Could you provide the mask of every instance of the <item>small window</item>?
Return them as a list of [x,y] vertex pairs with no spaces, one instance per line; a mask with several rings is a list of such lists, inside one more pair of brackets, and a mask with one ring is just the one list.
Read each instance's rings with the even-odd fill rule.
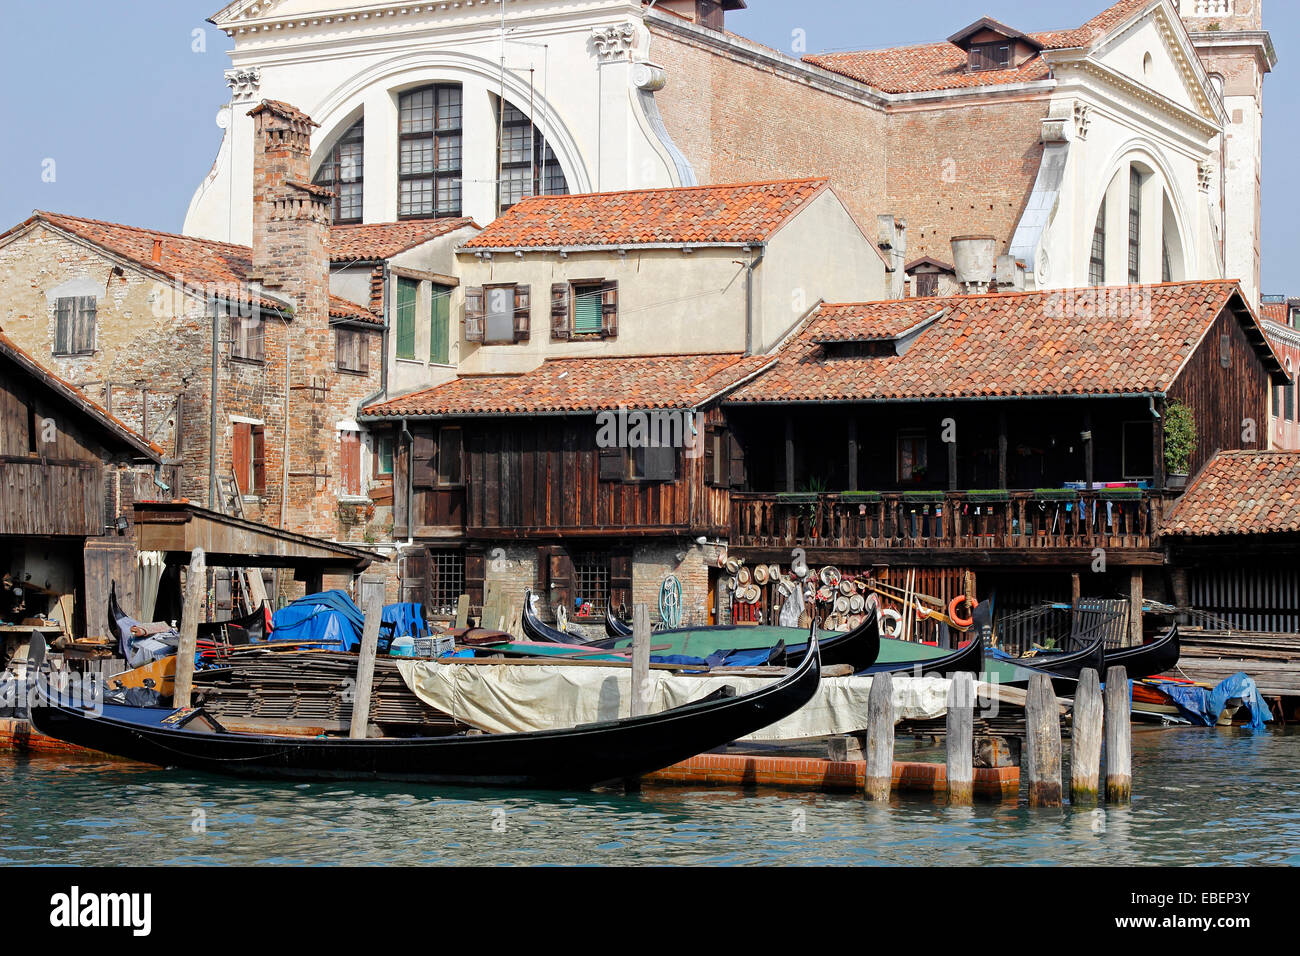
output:
[[374,441],[375,455],[374,469],[376,475],[385,476],[391,476],[394,472],[394,438],[390,435],[378,436]]
[[265,425],[237,422],[233,425],[232,470],[241,495],[261,497],[265,495]]
[[915,277],[915,293],[917,297],[934,297],[938,295],[938,281],[939,277],[938,273],[918,273]]
[[712,426],[706,432],[704,450],[704,471],[706,484],[714,487],[727,488],[741,488],[744,483],[744,462],[742,449],[736,438],[726,426]]
[[1136,168],[1130,167],[1130,174],[1128,280],[1130,284],[1137,284],[1140,280],[1141,248],[1141,195],[1142,175]]
[[445,365],[450,364],[450,307],[452,291],[449,287],[433,284],[431,288],[430,323],[430,363]]
[[347,497],[362,497],[361,458],[361,449],[360,432],[346,430],[340,432],[340,478],[339,487],[341,495]]
[[897,435],[897,479],[900,484],[909,484],[921,482],[928,471],[928,445],[925,433],[921,431],[903,431]]
[[573,313],[574,319],[573,330],[575,334],[599,334],[602,329],[602,298],[603,286],[597,285],[575,285],[573,291]]
[[611,583],[611,560],[608,554],[590,554],[574,554],[573,559],[573,600],[591,604],[598,615],[604,615],[608,608],[608,599]]
[[95,349],[95,330],[97,314],[97,300],[95,296],[78,296],[74,297],[61,297],[56,300],[56,340],[54,352],[61,355],[77,355],[92,354]]
[[231,358],[251,362],[263,362],[265,357],[264,348],[264,324],[259,316],[246,316],[230,315]]
[[563,340],[578,336],[616,337],[618,332],[619,294],[618,282],[599,279],[590,279],[552,285],[551,313],[552,317],[552,338]]
[[398,359],[414,360],[416,356],[416,313],[418,294],[418,281],[399,276],[397,281],[396,328],[396,354]]
[[969,66],[971,71],[983,71],[1007,69],[1011,67],[1011,44],[995,42],[972,45],[969,50]]
[[426,599],[426,610],[432,614],[447,616],[455,614],[460,595],[466,593],[465,558],[463,552],[449,551],[430,551],[428,567],[429,578]]
[[514,285],[485,288],[485,343],[490,344],[510,343],[514,341],[513,319],[514,311]]
[[339,371],[364,374],[369,372],[370,334],[360,329],[341,327],[335,327],[336,343],[336,359]]
[[463,450],[462,429],[455,427],[443,427],[439,430],[438,441],[437,468],[437,479],[439,487],[456,487],[463,484]]
[[466,289],[465,320],[465,340],[494,344],[509,344],[529,341],[531,325],[531,287],[527,285],[501,285]]

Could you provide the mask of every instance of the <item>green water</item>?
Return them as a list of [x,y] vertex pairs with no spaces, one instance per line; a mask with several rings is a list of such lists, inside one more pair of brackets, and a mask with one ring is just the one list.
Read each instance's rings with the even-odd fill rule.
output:
[[1098,811],[1032,811],[1010,803],[950,809],[929,798],[906,796],[875,806],[853,795],[649,788],[631,796],[619,792],[551,793],[386,785],[248,783],[195,774],[60,757],[0,753],[0,863],[45,864],[757,864],[1157,864],[1300,864],[1300,732],[1180,728],[1134,732],[1134,800],[1130,808]]

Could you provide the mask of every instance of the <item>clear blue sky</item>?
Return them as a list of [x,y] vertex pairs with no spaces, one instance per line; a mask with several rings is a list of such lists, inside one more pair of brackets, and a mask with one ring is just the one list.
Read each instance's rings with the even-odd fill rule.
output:
[[[9,79],[0,108],[0,127],[5,131],[0,161],[0,231],[40,208],[174,231],[180,230],[190,197],[211,166],[221,139],[213,117],[228,97],[223,75],[231,42],[204,20],[222,6],[223,0],[51,0],[0,0],[4,26],[0,49]],[[1067,28],[1081,24],[1106,6],[1109,0],[925,0],[908,4],[868,0],[749,0],[750,10],[730,16],[733,30],[770,46],[789,51],[794,30],[805,31],[808,52],[928,42],[943,38],[986,14],[1026,31]],[[1292,118],[1300,111],[1300,60],[1288,60],[1300,21],[1300,3],[1268,0],[1264,13],[1281,62],[1266,82],[1264,177],[1264,291],[1300,293],[1293,263],[1300,259],[1300,235],[1289,224],[1300,220],[1300,197],[1291,160],[1298,138]],[[42,181],[47,159],[54,161],[55,182]],[[195,29],[201,30],[203,50],[195,51]]]

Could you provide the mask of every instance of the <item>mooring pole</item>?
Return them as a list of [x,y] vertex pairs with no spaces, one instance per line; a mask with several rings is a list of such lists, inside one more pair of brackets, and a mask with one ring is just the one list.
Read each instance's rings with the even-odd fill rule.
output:
[[961,806],[970,805],[973,799],[973,728],[974,678],[970,672],[961,672],[954,675],[950,683],[947,703],[946,726],[946,756],[949,805]]
[[1103,722],[1103,704],[1099,676],[1095,669],[1087,668],[1080,674],[1073,706],[1071,776],[1071,804],[1078,806],[1094,806],[1098,803]]
[[868,735],[865,774],[865,793],[868,799],[879,801],[888,801],[892,787],[893,765],[895,736],[892,679],[891,674],[873,674],[868,701]]
[[172,706],[177,709],[191,707],[193,678],[197,645],[197,632],[198,620],[206,589],[206,568],[205,553],[202,548],[195,548],[192,553],[191,560],[188,570],[174,680]]
[[1131,693],[1125,667],[1111,667],[1106,674],[1104,709],[1106,756],[1106,797],[1109,803],[1126,804],[1131,800],[1132,779],[1131,756]]
[[377,654],[377,641],[382,617],[383,597],[382,584],[378,587],[368,587],[364,578],[362,584],[364,621],[353,700],[349,737],[353,739],[364,739],[367,735],[374,673]]
[[641,603],[634,606],[631,678],[631,713],[633,717],[643,716],[649,713],[651,626],[647,604]]
[[1029,683],[1026,705],[1026,737],[1025,760],[1028,779],[1028,802],[1030,807],[1060,807],[1062,803],[1062,747],[1058,703],[1049,678],[1044,674],[1034,674]]

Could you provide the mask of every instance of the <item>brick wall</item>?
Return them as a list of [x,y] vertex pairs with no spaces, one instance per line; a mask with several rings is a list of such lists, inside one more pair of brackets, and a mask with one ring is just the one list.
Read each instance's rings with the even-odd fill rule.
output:
[[[659,606],[661,585],[671,574],[681,582],[683,624],[708,624],[708,568],[704,562],[703,551],[696,543],[683,541],[644,544],[635,548],[633,556],[633,604],[644,603],[649,607],[652,623],[660,620]],[[686,555],[680,562],[676,556],[683,551]]]

